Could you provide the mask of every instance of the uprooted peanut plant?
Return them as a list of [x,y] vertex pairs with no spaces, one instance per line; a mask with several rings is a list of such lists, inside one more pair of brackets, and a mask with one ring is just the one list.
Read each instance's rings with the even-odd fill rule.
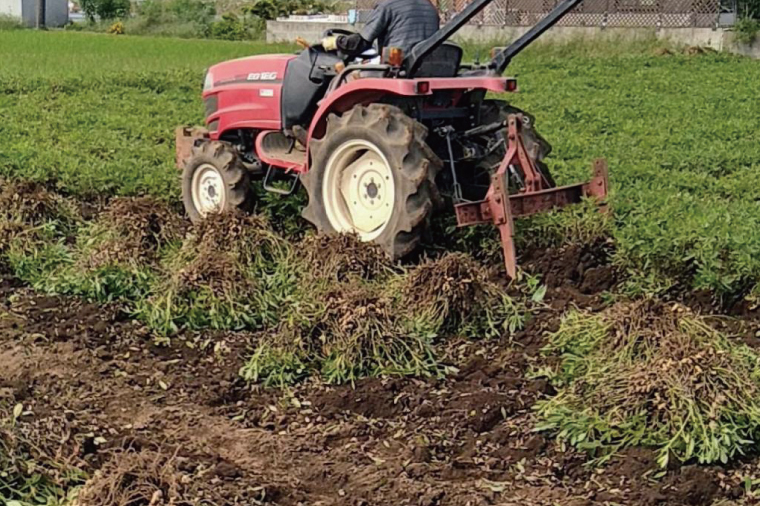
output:
[[[521,327],[526,309],[507,295],[503,288],[495,284],[489,271],[465,255],[452,254],[408,268],[393,267],[378,247],[362,243],[350,236],[307,238],[302,249],[304,265],[292,308],[275,328],[263,333],[251,359],[241,372],[247,379],[277,384],[288,383],[315,373],[330,383],[340,383],[374,375],[433,375],[443,372],[434,349],[437,340],[448,335],[465,335],[473,337],[499,336]],[[315,264],[311,262],[319,252],[334,252]]]
[[559,437],[603,460],[622,448],[642,446],[657,448],[660,463],[664,468],[673,456],[681,461],[696,460],[701,463],[726,462],[753,449],[760,435],[760,358],[756,351],[716,330],[708,319],[698,316],[682,306],[639,302],[617,304],[598,314],[572,312],[564,318],[558,331],[550,335],[544,352],[561,357],[557,365],[544,371],[559,390],[556,396],[538,403],[537,408],[543,420],[540,428],[558,431]]

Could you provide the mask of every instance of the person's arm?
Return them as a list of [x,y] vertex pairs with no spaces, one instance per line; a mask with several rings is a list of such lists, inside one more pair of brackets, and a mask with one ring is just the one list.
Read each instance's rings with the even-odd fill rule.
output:
[[330,51],[339,50],[343,53],[351,57],[354,57],[361,54],[372,46],[371,42],[367,41],[360,34],[356,33],[351,35],[340,35],[327,37],[321,42],[325,50]]
[[356,33],[351,35],[338,36],[336,43],[337,49],[349,56],[354,57],[360,55],[372,46],[371,42],[364,39],[361,34]]
[[359,33],[362,39],[371,44],[383,35],[387,33],[391,23],[391,14],[385,4],[386,3],[380,3],[372,11],[365,25]]
[[390,23],[390,14],[383,4],[379,4],[372,12],[367,22],[362,30],[358,33],[350,35],[341,35],[328,37],[322,40],[322,44],[325,50],[332,51],[337,49],[351,57],[359,55],[371,47],[373,42],[386,32]]

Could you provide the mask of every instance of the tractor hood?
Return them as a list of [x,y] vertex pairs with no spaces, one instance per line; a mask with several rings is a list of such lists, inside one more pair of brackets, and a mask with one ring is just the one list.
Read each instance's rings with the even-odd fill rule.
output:
[[214,88],[235,84],[265,82],[272,83],[281,81],[284,77],[286,66],[296,55],[257,55],[224,62],[214,65],[207,72],[204,85],[204,91],[209,91]]
[[277,130],[281,128],[280,98],[282,83],[288,63],[296,57],[295,55],[258,55],[219,63],[211,67],[205,76],[203,95],[207,125],[213,139],[229,130],[243,128],[258,130]]

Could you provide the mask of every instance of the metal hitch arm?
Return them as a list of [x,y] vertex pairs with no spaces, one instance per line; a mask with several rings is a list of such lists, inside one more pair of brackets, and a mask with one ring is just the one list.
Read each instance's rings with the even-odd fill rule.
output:
[[566,15],[584,0],[562,0],[552,11],[518,39],[494,57],[490,65],[497,75],[502,75],[513,58],[538,38],[544,33],[555,25]]
[[[507,121],[507,131],[508,147],[507,152],[497,172],[492,175],[491,184],[485,198],[481,201],[456,204],[455,210],[459,227],[492,222],[499,230],[507,275],[514,280],[517,274],[516,253],[514,243],[514,230],[513,219],[538,213],[580,202],[586,197],[598,198],[601,209],[606,207],[605,199],[608,192],[608,170],[606,160],[600,159],[595,161],[593,178],[585,183],[553,188],[548,188],[524,146],[520,133],[521,123],[521,115],[510,115]],[[522,170],[526,184],[524,189],[513,195],[509,195],[508,176],[510,167],[518,167]]]
[[[494,0],[473,0],[452,19],[429,38],[416,45],[402,63],[408,77],[414,77],[426,57],[452,36],[490,4]],[[551,12],[527,32],[503,51],[497,55],[489,66],[498,75],[503,74],[511,59],[558,22],[583,0],[562,0]]]

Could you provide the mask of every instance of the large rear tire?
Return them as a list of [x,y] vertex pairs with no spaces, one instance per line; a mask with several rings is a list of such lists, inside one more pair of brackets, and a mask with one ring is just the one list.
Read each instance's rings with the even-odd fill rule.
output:
[[226,212],[246,208],[251,204],[252,195],[249,176],[235,149],[227,143],[219,141],[207,141],[193,148],[192,154],[185,165],[182,178],[182,194],[184,207],[191,220],[196,224],[210,214]]
[[329,115],[325,137],[310,141],[312,161],[310,171],[302,176],[301,180],[309,195],[309,202],[303,212],[304,218],[313,223],[321,233],[356,233],[362,241],[377,243],[394,259],[407,255],[417,247],[429,223],[429,218],[438,200],[438,193],[435,180],[442,163],[425,142],[427,129],[407,116],[399,108],[384,104],[374,104],[367,106],[357,106],[341,116]]

